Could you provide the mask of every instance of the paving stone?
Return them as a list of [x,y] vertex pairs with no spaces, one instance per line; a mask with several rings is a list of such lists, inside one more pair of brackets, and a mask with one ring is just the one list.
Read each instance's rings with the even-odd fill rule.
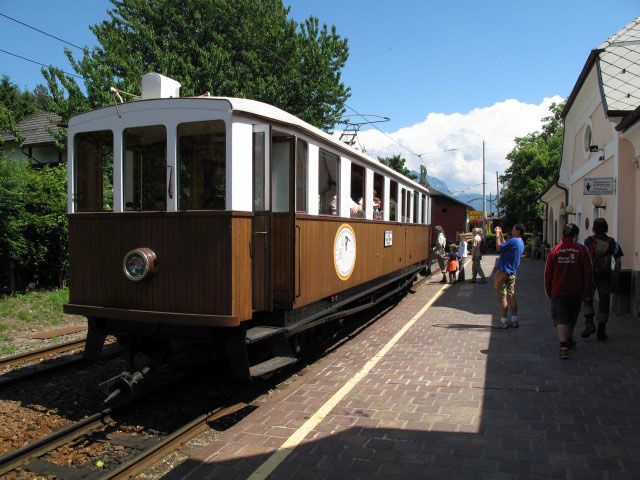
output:
[[[288,479],[454,479],[533,480],[561,478],[603,480],[640,478],[640,355],[637,319],[612,315],[609,327],[611,342],[578,339],[580,343],[565,363],[557,360],[557,341],[542,286],[543,263],[524,258],[518,273],[517,293],[521,319],[519,329],[494,330],[498,308],[489,286],[464,284],[449,288],[377,364],[306,437],[303,442],[273,473],[269,480]],[[424,283],[374,324],[308,368],[305,377],[272,396],[270,400],[164,479],[176,480],[193,471],[192,478],[247,478],[276,448],[370,360],[442,286]],[[487,255],[485,271],[490,271],[495,256]]]

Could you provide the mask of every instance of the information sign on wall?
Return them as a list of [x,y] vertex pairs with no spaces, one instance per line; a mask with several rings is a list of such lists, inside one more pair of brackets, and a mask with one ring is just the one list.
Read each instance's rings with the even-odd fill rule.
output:
[[615,179],[611,177],[604,177],[600,178],[588,178],[584,179],[584,183],[583,192],[584,195],[611,195],[615,193]]
[[384,247],[387,247],[392,246],[392,231],[385,231],[384,238]]

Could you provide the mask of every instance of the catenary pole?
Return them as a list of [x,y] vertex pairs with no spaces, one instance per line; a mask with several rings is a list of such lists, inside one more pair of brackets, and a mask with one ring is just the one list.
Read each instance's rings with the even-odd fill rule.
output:
[[483,197],[482,208],[482,232],[483,236],[486,235],[486,196],[485,192],[486,188],[485,175],[485,143],[483,140],[482,146],[482,150],[483,182],[482,181],[483,188],[483,194],[482,199]]

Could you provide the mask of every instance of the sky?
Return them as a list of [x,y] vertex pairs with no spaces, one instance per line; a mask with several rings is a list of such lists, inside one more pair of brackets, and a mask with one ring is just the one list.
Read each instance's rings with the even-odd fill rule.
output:
[[[412,170],[424,164],[430,174],[445,182],[454,193],[482,193],[482,143],[485,142],[486,192],[496,194],[495,172],[502,174],[509,164],[505,157],[513,147],[513,138],[538,131],[551,103],[561,101],[570,94],[590,52],[640,14],[638,0],[491,1],[463,0],[456,2],[421,0],[322,0],[283,0],[291,9],[289,16],[300,23],[313,14],[322,24],[335,25],[337,33],[349,41],[350,55],[342,74],[343,82],[351,88],[346,115],[364,114],[388,117],[388,122],[362,126],[358,137],[359,143],[371,156],[385,156],[400,153]],[[106,0],[75,1],[67,0],[0,0],[0,12],[78,46],[95,46],[95,39],[88,27],[107,18],[106,10],[112,5]],[[41,63],[55,65],[72,74],[72,69],[63,53],[64,43],[0,16],[0,49]],[[44,82],[38,65],[0,51],[0,75],[6,74],[20,87],[30,89]],[[81,51],[69,46],[76,55]]]

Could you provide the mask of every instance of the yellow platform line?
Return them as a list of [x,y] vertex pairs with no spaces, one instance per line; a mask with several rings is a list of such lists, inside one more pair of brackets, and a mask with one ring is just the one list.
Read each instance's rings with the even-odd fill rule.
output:
[[386,354],[443,293],[451,284],[445,284],[440,289],[421,309],[418,313],[401,328],[388,343],[365,364],[362,369],[351,378],[324,404],[297,430],[257,469],[251,475],[248,480],[264,480],[287,458],[307,435],[311,431],[326,417],[329,413],[367,374]]

